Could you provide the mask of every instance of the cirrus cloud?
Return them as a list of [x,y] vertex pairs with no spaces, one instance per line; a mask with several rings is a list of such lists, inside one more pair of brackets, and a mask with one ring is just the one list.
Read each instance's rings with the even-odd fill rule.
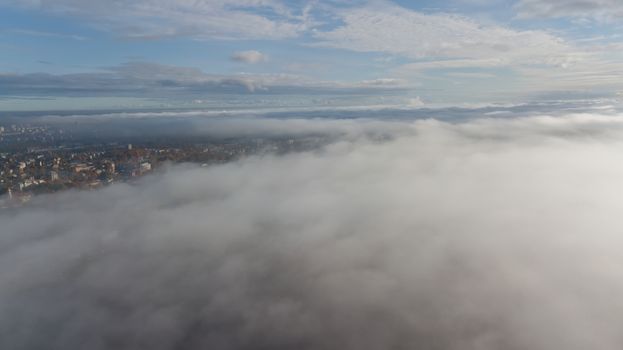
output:
[[519,17],[523,18],[546,17],[552,17],[556,18],[563,17],[576,17],[601,19],[605,20],[623,17],[623,3],[616,0],[521,0],[515,5],[515,9],[518,13]]
[[316,33],[314,37],[320,41],[313,45],[365,52],[381,52],[404,56],[415,59],[426,59],[431,60],[450,59],[468,62],[477,62],[494,60],[503,65],[514,64],[539,64],[558,65],[576,59],[574,47],[557,36],[544,31],[534,30],[516,30],[496,25],[484,25],[466,17],[448,14],[426,14],[411,10],[386,2],[379,2],[364,7],[344,9],[338,13],[344,24],[330,31]]
[[29,0],[25,1],[15,0],[0,0],[0,5],[5,4],[57,14],[84,18],[96,27],[112,32],[124,37],[140,39],[149,39],[166,37],[187,36],[202,39],[280,39],[298,36],[310,23],[303,13],[297,13],[278,0],[183,0],[172,1],[158,0],[121,0],[105,3],[95,0]]

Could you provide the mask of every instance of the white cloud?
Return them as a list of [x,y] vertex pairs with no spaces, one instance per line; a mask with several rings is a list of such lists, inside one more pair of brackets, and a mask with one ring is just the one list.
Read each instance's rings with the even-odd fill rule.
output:
[[0,344],[2,348],[91,349],[290,349],[345,349],[434,348],[452,350],[534,349],[617,350],[623,346],[619,326],[623,314],[616,304],[623,291],[621,239],[623,203],[616,194],[623,192],[623,124],[620,116],[576,115],[563,118],[488,119],[452,124],[431,120],[402,124],[403,135],[387,142],[343,141],[319,152],[257,158],[205,169],[177,168],[134,185],[119,185],[94,192],[73,192],[41,198],[30,208],[0,215]]
[[515,9],[518,13],[519,17],[523,18],[546,17],[552,17],[556,18],[561,17],[595,18],[595,19],[606,20],[623,17],[623,2],[616,0],[521,0],[515,5]]
[[431,61],[415,62],[405,64],[400,66],[399,69],[406,71],[421,71],[435,69],[473,68],[488,68],[499,67],[508,65],[508,62],[497,58],[493,58],[489,59],[451,59]]
[[487,73],[469,72],[449,72],[444,75],[451,77],[459,78],[472,79],[472,78],[479,79],[487,79],[496,78],[496,75]]
[[407,101],[407,105],[410,107],[421,107],[425,105],[426,105],[424,101],[418,96],[419,97],[412,98]]
[[520,67],[516,69],[526,84],[522,87],[527,91],[534,91],[538,89],[547,90],[600,89],[604,90],[607,89],[615,91],[623,87],[623,83],[619,77],[623,74],[623,63],[616,61],[595,58],[589,61],[577,63],[569,67],[544,68],[540,67]]
[[153,38],[175,36],[188,36],[209,39],[278,39],[295,37],[311,23],[305,13],[296,13],[278,0],[178,0],[174,1],[162,0],[123,0],[104,2],[96,0],[31,0],[27,1],[7,0],[0,0],[0,4],[7,4],[45,11],[57,14],[82,17],[103,29],[110,30],[122,36],[134,38]]
[[253,64],[264,62],[268,60],[268,57],[264,54],[258,51],[254,50],[250,50],[248,51],[242,51],[236,52],[232,54],[231,59],[235,61]]
[[[365,77],[366,81],[345,83],[303,79],[294,85],[313,85],[320,88],[341,87],[359,88],[367,86],[406,87],[425,84],[420,79],[425,71],[470,68],[506,70],[507,76],[498,75],[503,86],[522,80],[522,86],[540,88],[570,82],[570,87],[588,89],[603,83],[617,86],[616,75],[607,76],[608,68],[617,73],[621,57],[614,56],[621,50],[618,36],[596,36],[604,40],[567,40],[552,32],[541,30],[524,30],[483,22],[456,14],[418,12],[387,1],[357,1],[301,4],[276,0],[140,0],[136,1],[122,0],[107,2],[92,0],[0,0],[0,4],[9,4],[61,15],[80,17],[94,26],[126,37],[139,38],[156,38],[166,36],[184,36],[208,40],[231,39],[283,39],[299,37],[299,44],[336,48],[360,52],[384,53],[378,64],[356,60],[366,69],[376,70],[377,76],[410,81],[397,84]],[[550,16],[583,16],[613,18],[621,14],[621,5],[614,0],[521,0],[515,7],[521,17]],[[228,87],[244,86],[247,91],[264,91],[285,81],[296,80],[290,75],[246,75],[233,77],[199,74],[199,78],[188,77],[187,81],[222,81]],[[324,60],[315,55],[302,59],[294,52],[291,62],[282,62],[281,69],[318,77],[332,76],[343,63],[337,56]],[[231,58],[240,62],[257,63],[266,61],[267,56],[258,50],[236,52]],[[431,89],[453,90],[454,82],[447,78],[444,84],[439,78]],[[592,50],[591,42],[607,42],[610,46]],[[480,0],[466,0],[467,4],[484,3]],[[21,34],[44,35],[33,30]],[[490,74],[498,72],[483,71],[479,74]],[[464,77],[466,72],[453,72]],[[264,69],[279,69],[272,65]],[[108,85],[103,84],[100,89],[108,89]],[[539,79],[539,73],[548,79]],[[324,21],[321,26],[316,20]]]
[[391,87],[404,86],[408,84],[407,80],[395,78],[377,78],[379,79],[364,80],[356,84],[363,87]]
[[484,25],[465,17],[447,14],[424,14],[388,3],[382,2],[363,7],[345,9],[338,13],[344,24],[333,30],[325,32],[317,32],[314,36],[320,41],[315,45],[365,52],[381,52],[395,54],[417,59],[457,59],[463,62],[480,62],[492,60],[498,61],[502,64],[531,64],[542,63],[556,65],[574,59],[574,49],[562,39],[544,31],[530,30],[519,31],[496,25]]

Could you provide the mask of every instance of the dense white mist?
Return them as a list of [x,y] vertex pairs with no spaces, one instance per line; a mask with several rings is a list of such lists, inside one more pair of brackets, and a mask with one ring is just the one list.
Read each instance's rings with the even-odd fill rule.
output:
[[619,350],[623,345],[623,199],[623,118],[588,115],[577,115],[561,118],[482,119],[453,125],[433,120],[405,123],[395,139],[381,143],[353,137],[316,152],[253,158],[208,168],[178,167],[143,180],[138,186],[118,185],[94,192],[74,192],[40,198],[34,206],[0,217],[0,349],[441,349],[464,350],[514,349]]

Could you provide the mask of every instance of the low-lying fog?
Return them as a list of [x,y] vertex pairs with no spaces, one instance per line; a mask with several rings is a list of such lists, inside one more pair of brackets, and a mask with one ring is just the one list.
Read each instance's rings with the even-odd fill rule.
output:
[[[353,350],[404,349],[483,350],[512,349],[621,350],[623,342],[623,117],[576,114],[557,117],[526,117],[507,119],[478,119],[457,123],[434,120],[380,122],[344,121],[339,125],[353,135],[314,152],[248,158],[237,162],[205,168],[183,165],[142,179],[138,185],[119,184],[94,192],[68,192],[37,198],[33,205],[0,216],[0,349],[302,349]],[[382,142],[365,137],[370,126],[395,136]],[[298,126],[328,130],[335,121],[313,119]]]

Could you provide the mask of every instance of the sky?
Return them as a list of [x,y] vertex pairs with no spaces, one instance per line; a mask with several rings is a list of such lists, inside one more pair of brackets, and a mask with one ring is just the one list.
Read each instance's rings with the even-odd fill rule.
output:
[[616,98],[623,90],[623,3],[617,0],[465,0],[434,1],[336,0],[314,1],[242,0],[118,0],[105,2],[93,0],[0,0],[0,110],[181,107],[198,108],[324,106],[351,106],[356,105],[418,107],[424,104],[460,104],[521,101],[547,99]]

